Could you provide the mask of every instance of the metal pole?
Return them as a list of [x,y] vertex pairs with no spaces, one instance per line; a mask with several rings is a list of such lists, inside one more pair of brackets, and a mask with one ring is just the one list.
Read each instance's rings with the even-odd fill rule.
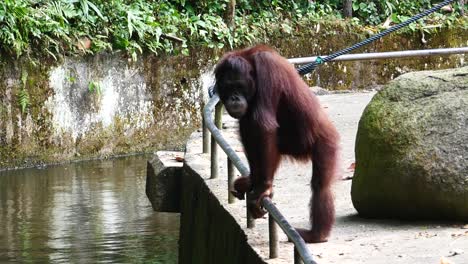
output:
[[[219,174],[218,157],[218,148],[217,143],[213,135],[212,134],[211,141],[211,177],[209,178],[213,179],[217,178]],[[218,103],[215,108],[215,119],[214,123],[218,129],[221,129],[222,125],[222,115],[223,105],[220,103]]]
[[213,179],[217,178],[219,173],[218,161],[218,157],[217,144],[212,135],[211,140],[211,174],[210,178]]
[[210,139],[208,131],[209,131],[205,123],[205,118],[203,114],[202,116],[202,123],[203,121],[202,127],[203,145],[203,153],[209,153],[209,151]]
[[247,228],[254,228],[255,226],[255,220],[252,216],[248,208],[248,204],[250,199],[250,195],[248,192],[246,195],[246,210],[247,224]]
[[279,241],[278,240],[278,233],[277,226],[273,217],[272,217],[270,213],[268,217],[269,233],[269,255],[270,259],[277,258],[278,256]]
[[303,261],[307,264],[316,264],[311,255],[304,241],[297,231],[292,227],[273,203],[269,197],[265,197],[262,201],[262,205],[269,213],[279,226],[290,239],[294,244],[297,249],[298,253]]
[[[334,61],[345,61],[368,60],[388,59],[397,58],[413,57],[424,56],[448,55],[457,54],[461,54],[468,53],[468,47],[462,47],[458,48],[433,49],[421,50],[414,50],[402,51],[388,52],[370,53],[352,54],[342,55],[332,60]],[[289,62],[293,64],[303,64],[313,62],[315,62],[318,56],[310,57],[294,58],[288,59]],[[322,58],[327,57],[327,55],[323,55]]]
[[295,245],[294,250],[294,264],[303,264],[303,262],[299,253]]
[[227,164],[228,180],[228,203],[231,204],[235,202],[235,198],[233,194],[232,195],[231,190],[233,190],[233,183],[235,170],[234,165],[230,158],[228,156],[227,160]]
[[220,102],[216,105],[215,110],[215,121],[214,121],[217,128],[221,130],[222,128],[222,120],[223,108],[223,104]]

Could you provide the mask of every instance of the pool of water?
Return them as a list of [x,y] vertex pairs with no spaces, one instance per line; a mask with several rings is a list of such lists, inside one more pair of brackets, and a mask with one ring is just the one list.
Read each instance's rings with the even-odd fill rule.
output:
[[154,212],[145,194],[146,170],[146,156],[134,156],[111,160],[82,162],[50,167],[43,169],[28,169],[0,172],[0,263],[9,263],[13,262],[28,263],[177,263],[179,215]]

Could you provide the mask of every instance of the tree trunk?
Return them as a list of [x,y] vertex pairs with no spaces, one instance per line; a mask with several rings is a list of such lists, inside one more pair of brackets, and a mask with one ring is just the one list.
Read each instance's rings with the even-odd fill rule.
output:
[[352,0],[343,0],[343,16],[347,18],[351,18],[352,16]]
[[234,30],[235,28],[235,19],[234,21],[235,16],[235,12],[236,0],[230,0],[228,5],[226,17],[226,23],[231,30]]
[[459,0],[460,12],[461,16],[464,16],[465,14],[465,9],[464,11],[465,7],[465,0]]

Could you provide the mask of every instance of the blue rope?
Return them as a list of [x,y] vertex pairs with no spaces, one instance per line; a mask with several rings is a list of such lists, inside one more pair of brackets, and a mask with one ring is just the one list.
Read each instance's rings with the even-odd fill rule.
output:
[[328,56],[324,58],[320,57],[317,58],[316,61],[305,65],[298,68],[298,72],[301,76],[311,72],[319,65],[335,59],[335,58],[350,52],[363,46],[371,43],[381,38],[410,24],[438,10],[454,1],[455,0],[446,0],[441,3],[403,22],[379,33],[367,39],[352,46],[337,52]]

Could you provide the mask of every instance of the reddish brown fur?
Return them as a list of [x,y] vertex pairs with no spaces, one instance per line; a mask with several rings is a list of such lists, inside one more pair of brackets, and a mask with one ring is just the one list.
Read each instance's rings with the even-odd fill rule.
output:
[[[318,100],[301,78],[294,67],[285,59],[273,50],[265,46],[257,46],[252,48],[236,51],[226,54],[219,63],[215,71],[217,82],[229,74],[226,69],[233,67],[239,70],[246,79],[251,78],[255,84],[251,89],[256,89],[255,95],[248,105],[248,112],[240,118],[240,134],[250,166],[250,177],[239,178],[234,184],[237,197],[243,196],[245,192],[252,191],[255,198],[259,200],[265,196],[271,195],[273,178],[283,154],[300,161],[306,161],[311,160],[313,164],[313,176],[311,182],[311,186],[313,193],[310,204],[310,216],[311,230],[298,230],[306,242],[323,242],[327,240],[334,222],[334,204],[331,189],[332,183],[336,176],[339,137],[335,128],[320,105]],[[255,217],[261,217],[264,213],[257,208],[251,208]]]

